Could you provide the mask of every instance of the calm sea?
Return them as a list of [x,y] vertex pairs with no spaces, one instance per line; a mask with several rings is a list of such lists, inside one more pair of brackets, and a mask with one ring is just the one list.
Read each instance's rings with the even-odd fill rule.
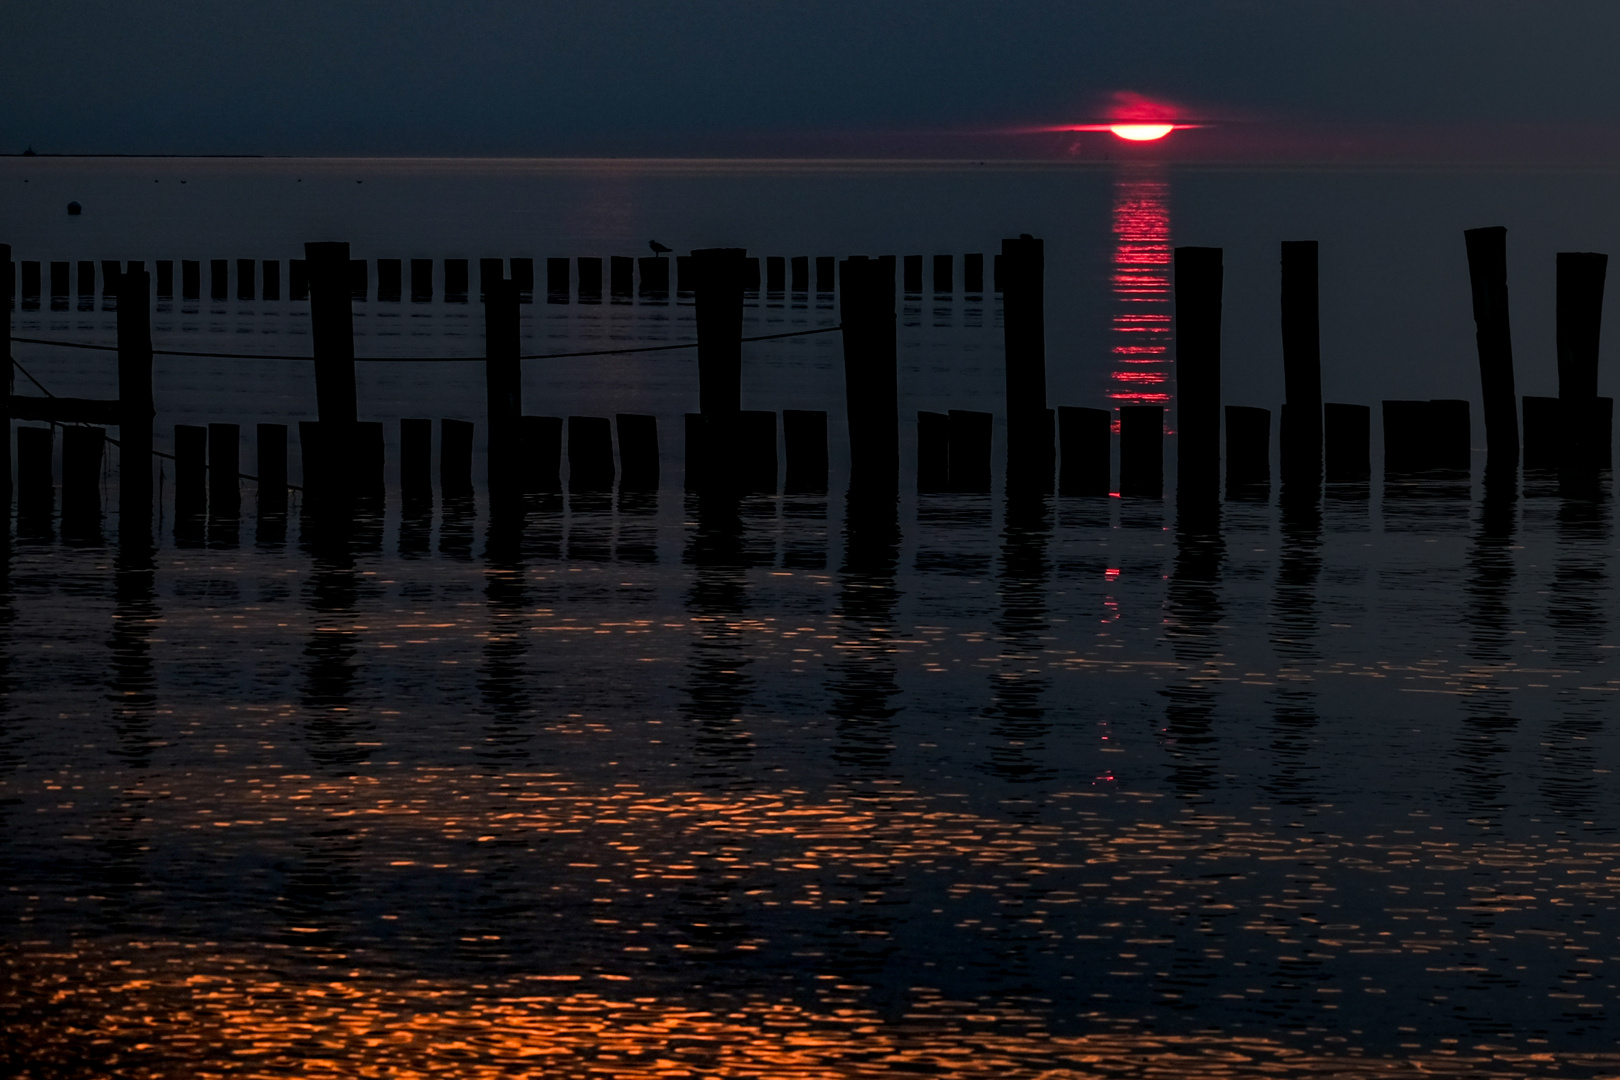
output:
[[[19,521],[0,561],[0,1063],[19,1075],[707,1077],[1428,1075],[1601,1076],[1619,1072],[1620,873],[1613,502],[1528,477],[1516,494],[1464,487],[1411,495],[1375,481],[1306,506],[1230,501],[1214,527],[1177,522],[1173,499],[1004,501],[1000,297],[961,289],[962,259],[1026,231],[1045,239],[1049,400],[1072,406],[1173,400],[1170,248],[1187,243],[1225,248],[1224,401],[1278,407],[1278,241],[1320,240],[1324,394],[1330,401],[1469,397],[1483,438],[1463,228],[1507,225],[1519,393],[1554,394],[1554,253],[1617,247],[1613,173],[1267,170],[981,164],[0,159],[0,236],[18,260],[73,263],[70,296],[11,311],[16,336],[109,344],[117,313],[78,292],[79,260],[204,260],[203,298],[154,307],[157,347],[300,357],[309,351],[307,303],[209,298],[208,259],[261,259],[301,258],[304,240],[347,239],[356,258],[471,259],[473,303],[355,302],[361,356],[481,356],[478,258],[534,257],[542,284],[522,318],[526,354],[691,341],[690,297],[547,303],[543,259],[735,245],[761,256],[925,255],[925,291],[899,300],[902,462],[909,479],[917,410],[996,411],[995,494],[902,496],[892,519],[848,518],[842,356],[836,332],[745,346],[744,407],[828,409],[834,450],[831,493],[703,503],[683,493],[679,418],[698,404],[690,351],[525,362],[526,413],[658,416],[663,490],[536,499],[518,530],[491,525],[482,502],[404,516],[396,496],[339,545],[316,541],[300,519],[259,521],[248,481],[241,516],[177,534],[165,501],[149,545],[118,539],[116,454],[107,468],[101,533]],[[158,446],[178,424],[312,419],[314,382],[305,362],[158,358]],[[448,417],[484,421],[480,364],[368,363],[359,372],[361,419]],[[110,354],[15,344],[15,360],[55,394],[109,396],[117,386]],[[835,296],[750,294],[745,335],[837,326]],[[937,293],[928,256],[953,255],[954,289]]]

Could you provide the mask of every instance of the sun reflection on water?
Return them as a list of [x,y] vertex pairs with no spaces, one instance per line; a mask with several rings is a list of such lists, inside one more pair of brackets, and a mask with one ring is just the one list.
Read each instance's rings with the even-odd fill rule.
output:
[[1122,171],[1115,180],[1113,208],[1114,251],[1111,278],[1114,313],[1112,321],[1113,389],[1109,395],[1117,404],[1169,404],[1169,342],[1172,325],[1170,276],[1171,250],[1168,182],[1151,166],[1133,166]]

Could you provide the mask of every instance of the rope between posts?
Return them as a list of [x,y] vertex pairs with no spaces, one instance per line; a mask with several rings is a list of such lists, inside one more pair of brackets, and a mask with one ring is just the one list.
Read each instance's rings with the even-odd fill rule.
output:
[[[556,353],[519,355],[520,360],[560,359],[645,353],[694,348],[700,343],[692,341],[663,345]],[[280,354],[257,354],[159,349],[153,348],[153,355],[214,359],[310,361],[315,357]],[[118,352],[118,346],[21,337],[12,337],[11,342],[95,351]],[[355,362],[483,362],[487,357],[452,357],[407,356],[403,357],[356,357]],[[743,343],[777,340],[823,334],[843,330],[841,325],[784,333],[740,338]]]

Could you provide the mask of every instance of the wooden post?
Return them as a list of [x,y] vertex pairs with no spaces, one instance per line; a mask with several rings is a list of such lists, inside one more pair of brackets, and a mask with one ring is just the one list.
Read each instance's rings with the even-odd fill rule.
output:
[[1383,400],[1382,407],[1386,474],[1406,474],[1425,471],[1435,467],[1436,455],[1434,443],[1435,429],[1430,402],[1425,400]]
[[568,416],[567,421],[567,433],[570,494],[592,491],[607,491],[612,489],[615,477],[611,424],[605,417]]
[[1112,477],[1112,413],[1108,410],[1073,407],[1059,407],[1057,411],[1061,457],[1059,476],[1059,494],[1066,496],[1106,496],[1110,494]]
[[698,343],[699,391],[699,412],[708,417],[740,411],[744,249],[699,249],[692,254]]
[[1164,407],[1156,405],[1128,405],[1120,407],[1120,496],[1125,497],[1163,498],[1163,473]]
[[955,293],[954,282],[954,256],[949,254],[936,254],[933,258],[933,290],[936,295],[951,295]]
[[430,303],[433,298],[433,261],[429,259],[410,259],[410,277],[411,297],[412,303]]
[[581,303],[599,303],[602,296],[602,259],[595,257],[579,257],[577,261],[578,275],[578,295]]
[[430,418],[405,418],[400,421],[400,488],[403,501],[430,503],[432,498],[431,453],[432,426]]
[[660,471],[656,416],[620,413],[615,416],[618,440],[620,490],[656,491],[659,485]]
[[1527,470],[1558,468],[1562,457],[1564,434],[1561,427],[1563,421],[1560,398],[1528,395],[1521,398],[1522,416],[1522,465]]
[[351,424],[357,421],[357,402],[355,380],[352,303],[348,280],[349,266],[349,244],[339,242],[312,242],[305,245],[310,287],[310,305],[318,416],[320,422],[327,425]]
[[819,293],[830,294],[835,291],[836,267],[836,258],[828,256],[821,256],[815,258],[815,291]]
[[12,254],[10,244],[0,244],[0,277],[5,278],[0,284],[5,306],[7,371],[5,377],[0,379],[0,428],[0,465],[0,490],[4,492],[0,502],[5,517],[9,519],[13,491],[12,472],[12,446],[10,389],[12,381],[11,363],[12,349],[12,295],[14,288]]
[[689,492],[703,491],[708,488],[715,470],[710,468],[709,442],[707,427],[703,413],[686,413],[684,417],[683,433],[684,439],[684,488]]
[[64,520],[71,518],[83,521],[100,518],[100,476],[106,431],[102,427],[80,426],[65,426],[63,430],[63,487],[62,510]]
[[567,304],[570,300],[570,259],[553,257],[546,260],[547,274],[547,301],[552,304]]
[[949,489],[950,425],[948,414],[920,410],[917,415],[917,462],[916,471],[917,491],[921,494],[939,493]]
[[210,261],[211,284],[210,291],[211,300],[218,301],[223,301],[228,299],[229,292],[228,288],[229,268],[228,260],[222,259],[215,259]]
[[895,297],[892,262],[854,256],[841,262],[839,284],[850,451],[850,487],[852,498],[885,498],[897,493],[899,473],[897,355]]
[[1271,415],[1268,409],[1231,405],[1224,408],[1226,429],[1226,495],[1227,499],[1263,496],[1270,486],[1269,454],[1271,431]]
[[791,275],[790,288],[793,293],[809,293],[809,258],[805,256],[797,256],[791,258],[790,271]]
[[122,275],[117,306],[118,380],[120,444],[120,529],[127,519],[133,536],[149,536],[153,493],[152,478],[154,407],[153,378],[153,354],[150,325],[150,276],[144,272]]
[[280,260],[264,260],[262,264],[262,299],[266,301],[281,301]]
[[454,303],[464,303],[468,301],[469,281],[468,261],[464,259],[445,259],[443,263],[444,271],[444,301]]
[[827,413],[819,410],[784,410],[782,415],[785,456],[784,494],[811,494],[826,493],[828,486],[828,458]]
[[367,261],[363,259],[354,259],[350,258],[348,266],[348,281],[350,300],[366,302],[369,296],[369,278]]
[[964,289],[965,294],[979,295],[984,292],[984,257],[982,253],[971,253],[963,255],[963,267]]
[[174,260],[157,260],[156,265],[156,297],[161,300],[172,300],[174,287]]
[[255,278],[256,267],[254,259],[237,259],[237,296],[238,300],[250,301],[256,299]]
[[176,425],[174,429],[174,458],[175,518],[189,518],[200,517],[205,513],[207,501],[207,427],[193,425]]
[[780,294],[786,291],[786,267],[785,258],[780,256],[772,256],[766,258],[766,292],[776,294]]
[[1367,481],[1371,475],[1370,460],[1370,407],[1363,405],[1336,403],[1325,403],[1323,407],[1324,435],[1324,470],[1326,483],[1357,483]]
[[522,453],[525,466],[525,491],[532,493],[559,493],[563,490],[561,477],[563,418],[544,416],[523,416],[521,422]]
[[1007,490],[1051,492],[1055,466],[1053,422],[1047,410],[1044,320],[1044,242],[1027,234],[1002,242],[1004,300],[1003,309],[1007,413]]
[[631,299],[634,293],[634,258],[626,256],[611,256],[609,261],[610,269],[610,292],[613,299],[624,301]]
[[296,302],[307,302],[309,298],[309,277],[307,259],[290,259],[288,265],[288,278],[289,298]]
[[41,274],[39,261],[25,260],[21,264],[21,276],[20,307],[24,310],[38,309],[40,303],[41,287]]
[[49,281],[51,304],[53,310],[67,310],[70,291],[70,281],[71,263],[64,261],[52,261],[50,264]]
[[96,272],[94,260],[80,260],[77,264],[77,292],[82,310],[91,310],[85,306],[87,302],[93,301],[95,294],[95,280]]
[[742,492],[775,494],[778,488],[779,468],[776,425],[776,413],[769,411],[749,410],[736,413],[736,444],[739,460],[738,478]]
[[641,297],[655,301],[661,301],[667,299],[669,291],[669,260],[662,256],[651,256],[638,259],[640,291]]
[[948,416],[950,442],[949,455],[949,486],[952,491],[989,494],[992,486],[992,448],[993,414],[986,412],[950,410]]
[[1177,501],[1215,502],[1219,494],[1221,412],[1221,354],[1220,347],[1223,279],[1222,248],[1181,247],[1175,249],[1175,311],[1174,318],[1178,443]]
[[358,497],[371,500],[381,500],[385,493],[385,440],[382,422],[368,421],[349,426],[348,451],[347,457],[350,464],[352,493]]
[[470,422],[452,419],[440,419],[440,489],[445,499],[469,497],[473,495],[472,468],[474,425]]
[[479,299],[481,303],[487,301],[488,291],[492,283],[505,280],[505,261],[501,258],[492,258],[487,257],[479,259],[480,284],[479,293]]
[[1465,230],[1484,406],[1488,474],[1511,474],[1518,468],[1519,444],[1509,313],[1506,259],[1506,228],[1497,227]]
[[488,449],[488,484],[492,498],[513,498],[521,495],[521,405],[520,318],[518,292],[515,283],[495,276],[482,282],[485,297],[486,373]]
[[1597,407],[1599,344],[1607,259],[1606,254],[1586,252],[1562,252],[1557,254],[1556,340],[1559,396],[1562,415],[1559,425],[1562,447],[1561,466],[1581,470],[1600,468],[1599,459],[1607,461],[1609,449],[1603,431],[1605,425]]
[[256,470],[258,477],[258,500],[260,516],[285,514],[287,506],[288,476],[288,430],[285,424],[259,423],[256,427]]
[[403,267],[400,259],[381,259],[377,259],[377,301],[382,302],[398,302],[402,299]]
[[760,259],[756,257],[745,257],[743,264],[743,285],[745,293],[757,294],[761,287],[761,274]]
[[1471,467],[1471,431],[1469,402],[1465,400],[1447,399],[1434,399],[1429,402],[1432,429],[1431,446],[1434,468],[1467,472]]
[[198,300],[200,296],[200,262],[196,260],[182,260],[182,300]]
[[208,498],[210,514],[215,517],[233,517],[240,512],[240,430],[237,424],[210,423],[207,427],[208,478]]
[[514,257],[509,260],[512,281],[518,293],[520,303],[532,303],[535,284],[534,260],[530,258]]
[[1280,430],[1280,472],[1284,485],[1311,488],[1320,483],[1322,467],[1322,415],[1319,312],[1318,245],[1317,241],[1294,241],[1281,244],[1281,326],[1285,384],[1285,397]]
[[905,255],[903,259],[903,292],[908,295],[921,295],[923,274],[922,275],[923,261],[921,255]]
[[53,510],[55,501],[53,460],[54,450],[54,430],[49,427],[19,427],[16,432],[17,442],[17,494],[18,516],[48,516]]

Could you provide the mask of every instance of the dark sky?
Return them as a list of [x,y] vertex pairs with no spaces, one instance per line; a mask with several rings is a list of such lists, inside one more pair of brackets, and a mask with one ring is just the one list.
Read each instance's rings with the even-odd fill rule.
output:
[[519,155],[822,154],[1052,155],[1074,150],[1075,140],[985,135],[1004,127],[1094,119],[1113,93],[1128,91],[1174,102],[1191,116],[1223,122],[1178,144],[1240,157],[1379,144],[1468,156],[1516,145],[1620,157],[1620,3],[1535,0],[1166,3],[864,2],[415,2],[14,2],[0,6],[0,151],[164,153]]

